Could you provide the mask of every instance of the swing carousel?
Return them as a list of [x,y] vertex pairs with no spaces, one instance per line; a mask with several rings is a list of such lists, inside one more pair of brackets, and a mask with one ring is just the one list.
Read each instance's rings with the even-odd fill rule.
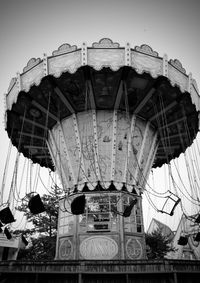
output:
[[[124,259],[146,259],[142,202],[142,194],[145,189],[150,170],[168,164],[186,150],[191,145],[199,130],[199,117],[200,99],[197,85],[191,74],[187,74],[179,60],[168,60],[166,54],[162,57],[148,45],[143,45],[132,48],[128,42],[124,48],[109,39],[105,38],[88,47],[84,42],[80,48],[74,45],[63,44],[49,56],[45,55],[42,59],[32,58],[22,72],[12,79],[6,97],[6,129],[13,145],[27,158],[43,167],[47,167],[59,175],[65,195],[60,201],[57,234],[56,259],[66,260],[81,259],[97,260]],[[169,215],[173,216],[174,211],[181,199],[170,192],[167,200],[172,200],[173,205]]]

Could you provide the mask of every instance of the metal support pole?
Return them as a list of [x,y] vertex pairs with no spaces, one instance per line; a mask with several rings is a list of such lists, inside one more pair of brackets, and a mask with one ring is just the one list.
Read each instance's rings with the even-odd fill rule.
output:
[[39,275],[37,272],[35,278],[35,283],[38,283],[40,281],[38,279]]
[[82,283],[82,273],[79,273],[78,276],[78,283]]
[[174,283],[178,283],[177,274],[175,271],[173,274],[174,279]]

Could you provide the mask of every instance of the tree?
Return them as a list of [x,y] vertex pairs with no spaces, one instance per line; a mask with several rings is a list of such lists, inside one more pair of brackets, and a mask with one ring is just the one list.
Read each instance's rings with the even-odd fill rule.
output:
[[163,234],[161,229],[157,229],[151,233],[145,235],[147,248],[147,255],[148,259],[163,259],[169,251],[170,252],[175,252],[176,249],[171,245],[172,239],[169,238],[171,237],[166,236]]
[[21,205],[16,208],[18,211],[23,212],[27,219],[27,220],[31,227],[24,230],[17,230],[12,233],[17,234],[22,234],[29,239],[30,243],[25,250],[20,250],[18,255],[18,259],[23,260],[50,260],[54,259],[55,253],[56,240],[57,228],[58,217],[59,201],[62,195],[62,191],[56,185],[49,194],[50,195],[44,194],[41,198],[45,208],[45,212],[38,214],[34,215],[29,211],[28,207],[28,202],[33,195],[32,193],[25,196],[26,201],[23,201]]

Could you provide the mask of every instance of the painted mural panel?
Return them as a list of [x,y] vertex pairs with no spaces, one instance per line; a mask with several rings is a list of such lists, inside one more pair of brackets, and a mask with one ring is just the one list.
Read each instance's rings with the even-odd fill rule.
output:
[[117,237],[113,235],[114,236],[96,235],[92,235],[94,236],[86,237],[81,237],[80,252],[80,254],[81,258],[89,260],[105,260],[115,259],[118,257],[119,249],[118,244]]
[[106,181],[110,181],[111,171],[111,165],[112,145],[112,138],[113,118],[113,112],[109,111],[105,112],[106,111],[101,111],[97,112],[97,125],[98,145],[98,162],[99,164],[101,177]]
[[153,140],[154,133],[152,128],[149,128],[147,134],[146,138],[144,142],[143,150],[142,151],[140,161],[140,171],[139,169],[137,179],[139,182],[143,179],[147,179],[148,176],[144,176],[143,174],[149,154]]
[[78,125],[80,136],[80,140],[82,151],[82,156],[83,160],[84,168],[81,168],[81,170],[85,176],[88,181],[92,182],[96,181],[95,160],[95,155],[94,138],[93,123],[92,116],[92,112],[90,111],[86,113],[84,112],[78,113],[77,118]]
[[58,255],[58,259],[63,260],[67,260],[72,259],[73,255],[73,246],[74,248],[73,238],[71,237],[66,237],[59,239]]
[[71,174],[70,173],[68,163],[65,154],[63,154],[63,149],[61,139],[61,133],[59,129],[60,128],[54,128],[52,131],[52,138],[50,135],[49,140],[49,145],[51,149],[54,154],[55,161],[56,165],[56,168],[59,173],[59,174],[62,184],[64,184],[69,187],[73,186],[73,183],[71,178],[70,177]]
[[54,57],[50,57],[48,61],[49,65],[49,74],[51,74],[55,76],[55,77],[59,77],[63,71],[64,72],[69,71],[70,73],[74,73],[81,65],[81,51],[79,50],[75,51],[77,52],[73,52]]
[[187,90],[188,78],[185,74],[179,71],[173,66],[170,63],[168,66],[168,77],[170,80],[173,86],[175,85],[179,85],[182,92],[185,92],[183,91]]
[[29,91],[30,87],[31,86],[35,84],[36,85],[38,85],[40,82],[43,76],[44,71],[43,67],[43,63],[41,63],[35,66],[35,67],[30,69],[29,71],[22,74],[21,85],[22,89],[26,91],[26,92]]
[[[81,112],[75,116],[68,118],[63,121],[62,126],[56,126],[52,132],[57,145],[50,143],[56,158],[56,163],[60,165],[59,171],[62,179],[66,186],[73,187],[76,183],[95,182],[100,178],[100,180],[111,181],[112,159],[113,149],[115,154],[114,169],[114,182],[126,182],[132,186],[143,179],[143,171],[145,167],[152,144],[154,132],[151,127],[147,131],[145,141],[144,137],[146,126],[146,122],[140,119],[135,119],[131,127],[131,119],[127,117],[126,112],[118,112],[116,126],[116,141],[114,147],[113,140],[113,111],[99,111],[96,113],[90,112]],[[97,166],[100,172],[98,177],[98,173]]]
[[138,160],[140,152],[141,144],[142,146],[143,137],[145,126],[144,122],[138,119],[136,119],[135,124],[133,128],[133,130],[131,134],[131,145],[128,162],[127,177],[127,182],[131,184],[136,184],[136,178],[135,174],[138,167]]
[[146,55],[147,54],[143,54],[136,52],[132,52],[131,57],[132,66],[136,69],[138,73],[142,73],[145,71],[150,72],[153,77],[157,77],[158,75],[162,75],[162,61],[160,58]]
[[124,50],[120,49],[119,48],[116,53],[116,50],[117,49],[90,49],[90,51],[88,54],[88,65],[93,66],[96,70],[100,70],[102,66],[108,66],[113,70],[117,70],[122,66],[124,65]]
[[79,181],[80,183],[83,179],[83,175],[80,169],[80,154],[79,149],[76,138],[77,133],[75,133],[74,125],[72,117],[69,117],[62,122],[65,139],[67,142],[67,146],[69,157],[70,162],[73,169],[74,176],[75,180],[74,179],[75,184]]
[[8,110],[11,110],[13,102],[14,103],[16,103],[18,95],[18,91],[19,91],[17,83],[15,83],[10,90],[8,95],[7,96],[6,107],[7,105]]
[[126,244],[126,258],[134,260],[142,258],[144,255],[144,246],[143,239],[139,237],[126,236],[126,240],[125,238]]
[[115,168],[115,181],[120,182],[122,182],[124,177],[124,172],[126,165],[127,158],[126,160],[126,158],[128,150],[128,134],[130,130],[130,123],[127,123],[127,119],[124,112],[119,112],[117,118],[117,126],[116,145],[116,149]]

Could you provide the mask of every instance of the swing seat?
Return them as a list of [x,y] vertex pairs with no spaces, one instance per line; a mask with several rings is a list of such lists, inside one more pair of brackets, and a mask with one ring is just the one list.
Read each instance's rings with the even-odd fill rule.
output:
[[184,236],[180,236],[180,237],[178,241],[178,245],[185,246],[186,246],[188,242],[188,238]]
[[85,204],[86,202],[85,195],[80,195],[82,196],[79,196],[74,199],[73,200],[71,203],[71,210],[72,214],[77,215],[83,214],[85,209]]
[[31,213],[33,214],[37,214],[41,213],[45,211],[45,209],[39,194],[38,194],[34,196],[29,200],[28,207],[29,208]]
[[195,237],[194,240],[198,242],[200,242],[200,232],[198,232]]
[[122,216],[125,217],[129,217],[131,214],[131,212],[134,206],[137,202],[137,199],[133,199],[130,203],[130,205],[126,207],[124,211]]
[[7,224],[10,223],[15,222],[15,220],[12,214],[12,212],[11,212],[9,207],[7,207],[5,208],[0,211],[0,219],[3,224]]
[[6,236],[9,241],[12,237],[12,236],[7,227],[5,227],[4,232],[4,233]]

